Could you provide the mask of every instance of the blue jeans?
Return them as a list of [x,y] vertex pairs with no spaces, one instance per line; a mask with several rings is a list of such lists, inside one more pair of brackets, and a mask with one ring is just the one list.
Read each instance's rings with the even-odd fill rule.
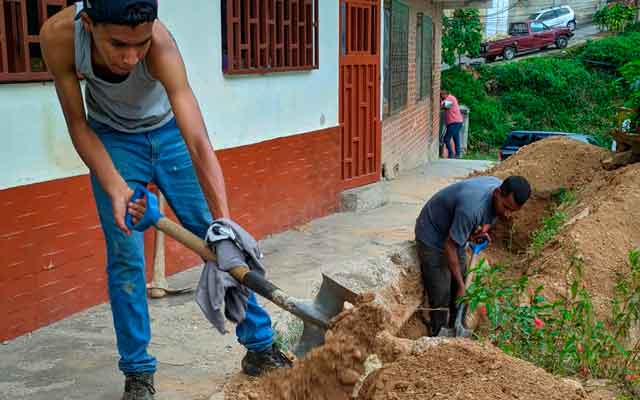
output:
[[[461,154],[460,143],[460,131],[462,127],[462,123],[454,123],[447,125],[446,132],[443,140],[447,148],[449,158],[460,158]],[[456,152],[452,151],[451,142],[453,138]]]
[[[119,132],[108,126],[91,120],[90,124],[102,142],[119,172],[131,188],[154,182],[165,196],[169,204],[182,224],[199,237],[204,237],[212,218],[194,170],[189,153],[175,121],[171,121],[161,128],[148,132],[131,134]],[[156,359],[146,351],[151,337],[146,291],[143,233],[134,231],[129,237],[121,232],[114,222],[110,198],[93,174],[91,180],[96,203],[107,246],[107,261],[108,287],[120,359],[118,368],[126,374],[156,371]],[[249,350],[260,351],[272,345],[273,334],[270,316],[257,302],[255,294],[251,293],[244,321],[236,326],[237,340]]]

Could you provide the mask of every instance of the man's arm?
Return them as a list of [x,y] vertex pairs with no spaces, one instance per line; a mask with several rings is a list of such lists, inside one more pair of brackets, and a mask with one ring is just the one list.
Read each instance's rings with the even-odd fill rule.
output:
[[55,86],[72,142],[77,152],[111,198],[116,223],[123,232],[129,233],[124,221],[127,204],[131,196],[132,192],[113,164],[102,143],[87,123],[80,86],[76,72],[74,58],[73,19],[76,7],[69,7],[51,18],[44,24],[40,33],[41,47],[46,64],[54,79]]
[[224,179],[220,164],[211,144],[198,103],[188,82],[185,66],[176,44],[168,31],[161,22],[157,21],[154,26],[154,40],[149,56],[150,73],[163,84],[168,95],[179,127],[188,149],[197,175],[213,218],[230,217]]
[[465,207],[459,205],[454,212],[454,216],[447,240],[444,247],[444,251],[447,262],[452,274],[453,279],[457,281],[458,291],[456,294],[458,297],[464,295],[465,291],[464,277],[462,275],[460,263],[458,256],[458,248],[464,246],[472,233],[476,222]]
[[444,248],[444,252],[447,262],[447,263],[452,275],[452,278],[457,282],[458,290],[456,294],[457,298],[463,296],[465,292],[465,284],[463,275],[462,275],[460,263],[458,256],[458,246],[454,240],[449,236],[445,244]]

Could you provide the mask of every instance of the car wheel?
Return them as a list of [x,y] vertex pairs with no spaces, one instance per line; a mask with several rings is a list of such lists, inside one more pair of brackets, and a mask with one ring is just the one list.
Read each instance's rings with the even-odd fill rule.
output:
[[516,50],[512,47],[508,47],[503,50],[503,58],[506,60],[512,60],[515,56],[516,54]]
[[576,22],[574,21],[570,21],[567,24],[567,26],[571,31],[575,31],[576,27]]
[[562,36],[556,39],[556,44],[557,48],[562,49],[566,47],[568,43],[568,41],[566,37]]
[[486,63],[494,62],[496,60],[496,56],[488,56],[484,58]]

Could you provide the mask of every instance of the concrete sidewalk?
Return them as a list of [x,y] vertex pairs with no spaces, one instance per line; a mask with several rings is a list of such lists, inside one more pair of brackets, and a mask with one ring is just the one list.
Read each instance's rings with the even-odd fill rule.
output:
[[[337,213],[265,239],[261,242],[270,279],[295,297],[310,297],[321,278],[321,273],[345,272],[413,239],[413,228],[416,216],[426,200],[439,189],[475,170],[487,168],[490,164],[484,161],[440,160],[401,175],[393,181],[382,182],[389,196],[389,203],[379,208],[357,212]],[[0,400],[97,399],[120,399],[124,380],[117,368],[117,354],[109,305],[100,305],[0,346]],[[159,400],[208,399],[220,392],[228,379],[237,373],[244,350],[236,341],[233,333],[222,336],[212,329],[193,300],[193,294],[150,301],[153,337],[150,350],[158,359],[156,382]],[[171,277],[169,283],[175,286],[196,285],[201,268],[197,267]],[[284,320],[284,313],[271,304],[266,304],[275,321]],[[366,289],[368,277],[360,276],[362,284]]]

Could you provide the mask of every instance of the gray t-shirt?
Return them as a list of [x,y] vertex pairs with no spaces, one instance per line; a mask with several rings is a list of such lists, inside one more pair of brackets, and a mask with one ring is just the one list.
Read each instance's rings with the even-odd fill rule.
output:
[[494,176],[486,176],[467,179],[447,187],[435,194],[424,206],[416,222],[415,233],[417,239],[426,245],[439,250],[443,250],[449,234],[455,243],[460,247],[465,245],[470,235],[481,225],[495,223],[496,216],[492,200],[492,194],[503,182]]

